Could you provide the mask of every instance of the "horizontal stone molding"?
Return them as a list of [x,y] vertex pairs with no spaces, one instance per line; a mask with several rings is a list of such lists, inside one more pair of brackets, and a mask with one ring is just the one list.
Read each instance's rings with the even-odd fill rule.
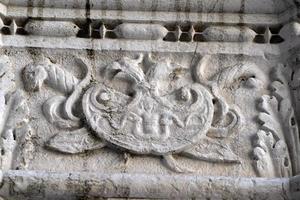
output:
[[226,177],[211,177],[186,175],[161,175],[139,174],[107,174],[76,172],[64,173],[60,173],[37,171],[12,171],[3,171],[3,186],[0,192],[1,196],[5,198],[13,194],[20,197],[25,197],[29,194],[31,199],[75,199],[81,197],[91,198],[93,197],[116,198],[120,197],[127,198],[169,198],[226,199],[270,199],[274,200],[279,199],[296,199],[297,192],[299,185],[299,177],[285,178],[274,178],[270,179],[264,178],[248,178]]
[[263,3],[259,0],[249,0],[241,1],[229,0],[224,3],[219,1],[204,0],[200,2],[197,0],[182,0],[178,1],[174,0],[167,1],[163,0],[152,1],[132,0],[93,0],[79,1],[75,0],[55,1],[48,0],[40,1],[32,1],[28,0],[23,1],[19,0],[1,0],[0,2],[8,6],[35,7],[54,7],[58,8],[79,9],[83,9],[88,7],[92,9],[113,10],[117,10],[122,11],[126,10],[133,11],[137,10],[150,11],[155,11],[178,12],[182,11],[185,12],[207,12],[240,13],[242,12],[247,13],[281,13],[287,9],[291,8],[294,4],[294,2],[290,0],[265,0]]
[[[238,43],[222,43],[216,42],[212,43],[208,42],[199,44],[200,43],[179,43],[158,41],[130,40],[132,41],[121,40],[117,41],[112,39],[98,40],[78,38],[69,38],[47,37],[33,36],[35,37],[21,36],[2,36],[2,47],[29,47],[46,48],[69,49],[92,49],[98,51],[106,50],[121,51],[136,51],[169,52],[194,53],[192,52],[203,53],[217,53],[240,54],[261,56],[268,55],[280,55],[280,48],[276,45],[254,44],[244,44],[242,45]],[[254,48],[257,51],[253,51]]]

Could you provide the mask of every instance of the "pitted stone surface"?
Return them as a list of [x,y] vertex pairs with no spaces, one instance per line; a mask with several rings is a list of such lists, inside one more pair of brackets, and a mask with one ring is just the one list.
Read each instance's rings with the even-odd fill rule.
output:
[[0,0],[0,54],[0,183],[0,196],[4,199],[84,199],[106,198],[239,199],[299,199],[300,147],[298,125],[300,121],[299,111],[300,93],[298,1],[269,0],[187,1],[145,1],[133,0],[117,1],[113,0],[101,1],[40,1]]

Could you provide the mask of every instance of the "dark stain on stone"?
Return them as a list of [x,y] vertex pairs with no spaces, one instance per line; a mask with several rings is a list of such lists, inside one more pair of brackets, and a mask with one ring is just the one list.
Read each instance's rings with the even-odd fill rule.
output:
[[151,6],[151,10],[152,12],[156,12],[158,8],[158,0],[153,0]]
[[184,11],[188,13],[191,11],[191,4],[190,0],[186,0],[185,10]]
[[244,14],[245,10],[245,0],[243,0],[241,1],[240,14]]
[[38,7],[38,15],[37,16],[41,18],[43,17],[43,9],[45,4],[45,0],[40,0],[42,1],[39,1],[37,5]]
[[175,0],[174,9],[174,10],[176,13],[176,21],[179,22],[180,20],[180,13],[179,13],[181,9],[180,6],[180,0]]
[[34,4],[34,0],[28,0],[27,3],[27,19],[25,23],[26,24],[29,20],[35,18],[33,19],[40,20],[44,20],[42,19],[43,13],[43,7],[45,3],[45,0],[43,0],[39,1],[37,5],[38,9],[38,13],[36,17],[33,16],[33,10],[35,5]]
[[129,198],[130,196],[130,190],[131,190],[129,186],[120,186],[122,187],[118,187],[118,193],[121,194],[121,197]]
[[217,11],[215,10],[216,8],[219,4],[220,3],[219,0],[215,0],[217,1],[211,2],[213,3],[209,5],[208,8],[208,13],[212,13],[213,11],[213,13]]
[[87,57],[88,55],[89,59],[94,60],[95,58],[95,50],[91,49],[87,49],[86,51],[87,53]]
[[123,6],[122,1],[123,0],[117,0],[116,3],[117,11],[117,15],[120,16],[122,15]]
[[[212,6],[211,10],[208,12],[218,12],[219,14],[219,21],[218,25],[223,26],[225,26],[224,19],[224,1],[221,1],[217,0]],[[216,60],[218,66],[222,66],[223,62],[223,60],[222,60],[224,55],[222,54],[220,56],[219,54],[219,59],[217,59],[217,62]],[[225,48],[223,47],[222,47],[221,51]],[[218,10],[214,10],[217,8],[218,5]],[[222,53],[224,52],[220,52]]]
[[33,0],[28,0],[27,3],[27,17],[32,17],[33,11]]
[[84,182],[83,189],[82,194],[83,192],[83,196],[82,200],[85,199],[90,199],[88,197],[89,193],[91,190],[91,182],[90,184],[88,180],[85,180]]
[[300,2],[296,1],[294,1],[294,2],[298,9],[299,7],[300,9]]
[[220,2],[219,13],[219,17],[220,25],[224,25],[225,24],[224,21],[224,1],[222,1]]
[[[243,63],[245,60],[245,55],[243,54],[239,54],[236,56],[236,60],[241,63]],[[242,44],[241,43],[241,45],[242,45]]]
[[202,13],[203,11],[203,2],[201,1],[200,0],[197,4],[197,11],[198,13]]
[[106,12],[108,9],[108,4],[107,0],[104,0],[102,3],[102,7],[101,11],[103,16],[106,16]]
[[90,21],[90,13],[91,7],[90,0],[86,0],[85,9],[85,16],[87,20],[89,19]]
[[245,29],[243,28],[244,24],[244,20],[245,6],[245,0],[242,0],[241,3],[240,9],[239,12],[239,23],[238,25],[240,29],[240,32],[238,40],[239,44],[239,52],[241,52],[242,54],[238,55],[238,61],[239,59],[242,63],[245,59],[245,55],[244,57],[243,51],[244,52],[243,44],[242,40],[243,36],[245,33]]
[[146,9],[146,7],[145,0],[140,0],[140,8],[139,9],[143,11],[147,10]]
[[94,70],[95,70],[95,64],[96,66],[95,60],[96,62],[95,55],[95,50],[93,49],[86,49],[87,56],[88,58],[91,62],[90,62]]
[[182,11],[181,10],[180,0],[175,0],[174,9],[175,13],[177,11],[178,12]]
[[153,23],[154,20],[156,15],[156,12],[158,8],[158,0],[153,0],[151,6],[151,18],[150,23]]
[[190,0],[186,0],[185,8],[184,9],[185,14],[187,21],[189,19],[189,15],[191,11],[191,4]]
[[91,21],[92,21],[90,17],[91,13],[91,7],[92,5],[90,4],[90,0],[86,0],[85,9],[85,21],[84,25],[83,25],[81,30],[79,31],[77,36],[79,37],[88,38],[90,37],[90,33],[93,31],[90,30],[91,26],[90,28]]
[[33,61],[36,62],[41,60],[43,56],[41,52],[41,48],[35,47],[26,47],[26,49],[30,56]]

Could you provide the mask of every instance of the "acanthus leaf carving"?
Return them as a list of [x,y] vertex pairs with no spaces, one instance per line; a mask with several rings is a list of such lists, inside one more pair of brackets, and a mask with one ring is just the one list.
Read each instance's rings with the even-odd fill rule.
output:
[[[207,137],[202,139],[201,139],[198,144],[195,145],[190,148],[184,150],[178,154],[178,156],[203,161],[215,163],[240,164],[241,164],[241,161],[238,155],[235,154],[232,150],[230,146],[223,141],[217,141],[214,139]],[[177,161],[172,154],[163,155],[163,157],[164,161],[168,167],[169,168],[178,173],[191,173],[196,171],[185,167],[181,166]]]
[[281,140],[276,141],[271,133],[269,133],[263,130],[261,130],[257,133],[257,137],[255,143],[255,147],[253,151],[255,158],[255,167],[259,176],[266,177],[271,177],[276,176],[283,177],[287,177],[291,175],[290,162],[287,147],[285,143]]
[[[81,80],[79,80],[69,72],[63,69],[58,65],[52,63],[48,60],[46,64],[30,64],[25,67],[23,71],[23,80],[25,84],[25,89],[28,91],[36,91],[41,88],[43,83],[47,84],[51,87],[58,90],[64,94],[70,96],[67,98],[64,96],[56,96],[46,101],[43,107],[43,111],[49,122],[55,124],[59,127],[63,129],[76,129],[82,127],[79,117],[74,115],[72,109],[75,103],[78,99],[82,91],[89,83],[91,79],[91,72],[87,65],[80,59],[76,59],[76,63],[80,66],[85,73],[85,77]],[[59,110],[62,105],[63,109],[61,111]]]
[[255,168],[260,176],[274,176],[287,177],[299,170],[299,160],[297,156],[299,153],[299,145],[298,130],[291,102],[291,98],[287,80],[286,81],[285,75],[289,76],[289,70],[285,69],[283,65],[279,65],[271,72],[271,77],[273,81],[271,84],[271,95],[266,95],[262,96],[259,105],[260,113],[258,118],[261,123],[261,127],[257,134],[254,151],[253,151],[255,159]]
[[[239,88],[255,89],[263,88],[265,83],[267,82],[267,78],[258,66],[254,64],[247,62],[243,62],[227,67],[216,73],[209,76],[207,76],[210,64],[213,58],[211,55],[206,55],[203,57],[198,59],[200,60],[195,64],[195,68],[194,72],[196,81],[202,84],[207,86],[210,90],[214,97],[216,109],[212,126],[210,131],[206,135],[220,138],[224,138],[229,136],[229,134],[243,127],[244,120],[240,109],[231,102],[230,102],[223,97],[227,94],[232,92]],[[224,123],[227,117],[231,118],[231,122]]]
[[23,71],[23,79],[25,84],[24,84],[26,91],[39,91],[44,83],[48,84],[51,87],[59,91],[64,94],[71,94],[80,81],[74,76],[70,73],[58,65],[51,63],[51,61],[47,59],[43,62],[45,63],[40,63],[30,64],[25,67]]
[[176,160],[172,154],[167,154],[163,156],[162,155],[163,161],[168,168],[175,172],[180,173],[191,173],[195,171],[193,170],[192,170],[186,167],[181,166]]
[[261,129],[267,132],[271,132],[272,133],[274,138],[277,140],[283,139],[284,131],[283,133],[281,122],[280,124],[281,116],[280,110],[278,110],[279,107],[277,99],[273,96],[272,96],[265,95],[261,97],[261,100],[259,104],[258,103],[259,109],[262,111],[259,114],[258,118],[262,124]]
[[105,146],[106,144],[102,141],[100,139],[96,138],[89,133],[85,128],[82,128],[75,131],[68,133],[63,132],[55,135],[50,139],[46,142],[47,147],[51,148],[52,149],[63,153],[74,154],[80,153],[92,150],[99,149]]
[[283,131],[280,122],[281,118],[280,112],[278,109],[278,103],[276,98],[266,95],[261,98],[260,108],[261,112],[258,117],[262,124],[260,129],[257,134],[257,137],[255,143],[255,147],[253,151],[255,158],[255,167],[259,175],[268,177],[272,176],[276,176],[285,177],[291,175],[290,159],[287,147],[284,141],[283,136],[284,132]]
[[203,139],[196,145],[189,149],[184,150],[181,154],[182,154],[186,157],[193,158],[199,160],[220,163],[237,163],[239,164],[241,162],[239,157],[231,150],[231,147],[225,143],[221,141],[215,141],[215,140],[208,137],[208,138]]
[[274,80],[271,85],[272,93],[277,99],[279,103],[279,107],[281,114],[282,127],[284,131],[284,140],[288,147],[288,149],[291,159],[293,173],[296,174],[300,172],[300,160],[298,156],[300,152],[299,139],[299,134],[298,126],[293,107],[291,100],[292,99],[288,79],[293,73],[289,66],[285,66],[281,64],[273,71],[272,77]]

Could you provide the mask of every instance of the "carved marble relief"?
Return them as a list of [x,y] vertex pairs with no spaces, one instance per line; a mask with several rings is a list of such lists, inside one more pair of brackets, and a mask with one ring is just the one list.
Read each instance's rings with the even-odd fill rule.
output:
[[[95,73],[92,67],[80,58],[76,58],[75,64],[82,70],[82,77],[78,78],[59,64],[54,64],[48,59],[38,63],[30,63],[23,68],[22,75],[25,91],[43,93],[45,86],[52,88],[60,95],[51,96],[42,103],[42,113],[49,123],[57,128],[59,132],[48,139],[45,143],[47,149],[67,154],[78,154],[104,148],[140,155],[148,155],[163,159],[162,164],[172,171],[184,173],[196,172],[195,169],[182,165],[179,158],[187,158],[204,162],[234,165],[243,165],[243,161],[232,142],[238,139],[242,133],[253,134],[248,143],[252,143],[252,150],[248,149],[247,160],[254,160],[252,166],[258,176],[269,177],[286,177],[297,171],[299,166],[297,157],[298,143],[293,142],[297,136],[297,128],[286,80],[279,67],[271,68],[270,72],[265,72],[256,64],[246,60],[241,62],[234,58],[231,65],[212,70],[216,56],[207,55],[194,57],[191,66],[185,66],[168,58],[160,59],[152,58],[151,53],[143,53],[138,55],[124,56],[107,64]],[[253,104],[253,112],[256,116],[249,118],[247,111],[243,106],[247,103],[237,99],[250,96],[254,93],[260,92],[247,100]],[[246,128],[250,121],[258,127],[256,133]]]
[[[252,173],[260,177],[289,177],[299,172],[299,157],[298,128],[293,106],[293,88],[297,89],[297,79],[290,78],[296,73],[289,65],[267,62],[260,58],[256,60],[252,58],[226,55],[195,55],[189,58],[176,59],[176,56],[145,53],[136,53],[111,57],[107,63],[100,59],[96,64],[78,55],[67,58],[69,66],[59,59],[61,53],[42,52],[41,59],[35,61],[28,59],[27,64],[13,67],[18,62],[11,62],[8,57],[2,56],[1,80],[7,84],[1,84],[1,133],[1,170],[45,168],[44,164],[38,165],[37,160],[48,154],[63,159],[78,156],[76,162],[82,158],[86,159],[90,156],[102,156],[99,162],[106,162],[105,154],[110,151],[124,159],[124,167],[117,158],[114,165],[121,165],[120,169],[125,171],[129,162],[135,162],[135,155],[160,161],[147,163],[173,174],[182,173],[187,174],[206,174],[201,168],[207,163],[223,168],[238,169],[242,175]],[[15,180],[13,190],[23,192],[25,182],[21,180]],[[97,164],[86,160],[88,166],[91,162],[97,169]],[[57,170],[68,170],[58,165]],[[23,85],[17,89],[14,82]],[[69,160],[61,162],[65,164],[74,162]],[[134,170],[142,166],[135,163]],[[35,105],[32,99],[39,99]],[[105,61],[109,54],[104,54]],[[78,163],[78,167],[85,166]],[[97,62],[96,56],[92,58]],[[180,61],[185,59],[189,62]]]
[[237,0],[123,1],[110,0],[100,1],[40,1],[0,0],[0,199],[91,199],[106,198],[164,199],[300,199],[300,146],[298,125],[300,121],[300,89],[299,50],[300,40],[299,1],[265,0]]
[[[297,153],[299,150],[299,145],[294,142],[298,136],[298,130],[293,109],[291,102],[291,98],[288,87],[286,78],[284,76],[285,70],[281,64],[272,72],[272,79],[273,81],[270,86],[272,91],[271,95],[266,95],[262,96],[259,102],[258,107],[260,111],[258,118],[262,124],[260,129],[257,133],[256,147],[254,149],[254,154],[256,157],[257,161],[255,166],[261,176],[270,176],[270,173],[276,173],[271,175],[283,177],[286,176],[291,176],[292,172],[290,166],[292,161],[294,169],[296,173],[299,169],[299,162],[297,157]],[[289,144],[289,149],[287,145],[287,144]]]

